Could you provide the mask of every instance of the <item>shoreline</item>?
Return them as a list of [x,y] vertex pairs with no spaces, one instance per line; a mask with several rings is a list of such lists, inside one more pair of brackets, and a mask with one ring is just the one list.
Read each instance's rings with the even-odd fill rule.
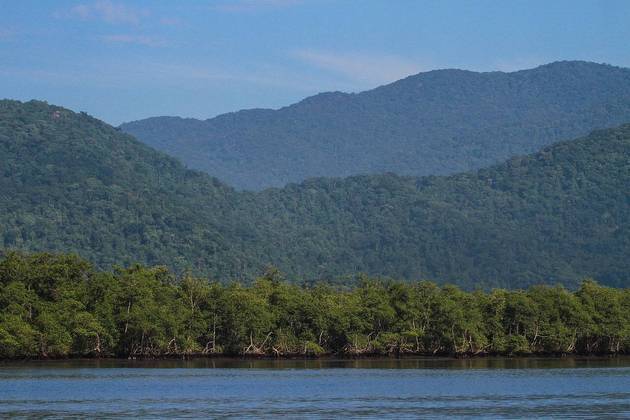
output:
[[43,358],[39,357],[31,358],[20,358],[0,359],[0,368],[3,364],[24,363],[36,363],[49,364],[68,362],[127,362],[131,363],[160,362],[196,362],[200,361],[241,362],[342,362],[365,361],[387,361],[391,362],[420,361],[432,362],[449,361],[455,362],[476,361],[495,361],[502,360],[506,361],[541,360],[557,361],[568,360],[602,360],[625,359],[630,360],[630,354],[550,354],[540,353],[536,354],[504,355],[498,354],[472,355],[438,355],[416,354],[392,355],[373,354],[369,355],[345,355],[333,354],[317,356],[298,356],[242,355],[187,355],[148,357],[119,357],[115,356],[101,357],[87,357],[83,356],[73,357]]
[[3,317],[0,321],[0,359],[106,358],[175,359],[226,357],[255,359],[296,358],[454,357],[463,359],[488,357],[594,355],[630,354],[630,290],[601,286],[592,280],[585,280],[578,290],[570,291],[561,287],[535,286],[525,290],[464,291],[454,286],[442,286],[429,282],[408,283],[364,277],[355,288],[339,290],[325,285],[299,286],[285,281],[280,273],[272,269],[251,285],[223,284],[189,276],[178,278],[163,267],[136,266],[111,272],[95,270],[88,262],[69,255],[11,253],[0,261]]

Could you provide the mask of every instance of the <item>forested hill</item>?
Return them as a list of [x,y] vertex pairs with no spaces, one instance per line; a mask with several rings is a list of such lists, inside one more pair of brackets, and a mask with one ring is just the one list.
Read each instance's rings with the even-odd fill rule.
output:
[[415,176],[449,174],[490,166],[517,155],[532,153],[551,143],[584,135],[594,129],[615,126],[630,121],[630,69],[585,62],[558,62],[529,70],[507,73],[500,72],[480,73],[457,70],[443,70],[421,73],[382,87],[357,94],[333,93],[320,94],[279,110],[248,110],[219,116],[205,121],[167,117],[152,118],[121,125],[122,129],[149,145],[180,159],[192,168],[203,170],[237,188],[260,189],[270,186],[280,186],[318,176],[336,177],[389,172]]
[[133,138],[90,116],[40,102],[0,101],[0,245],[5,248],[75,252],[103,266],[136,262],[161,263],[180,269],[187,267],[209,267],[227,276],[237,276],[229,269],[248,259],[226,239],[247,236],[237,231],[248,230],[241,221],[233,221],[232,215],[236,196],[233,190],[204,174],[185,169],[179,162],[142,144]]
[[91,117],[39,102],[1,101],[0,112],[0,248],[42,251],[76,252],[103,267],[134,262],[167,265],[179,271],[186,268],[219,279],[250,279],[268,264],[276,265],[291,281],[344,278],[360,272],[406,279],[425,279],[456,283],[468,288],[476,286],[522,287],[541,282],[575,285],[586,276],[607,284],[630,286],[630,125],[594,133],[587,137],[551,146],[536,154],[512,159],[489,169],[445,177],[358,176],[345,179],[317,179],[257,193],[235,191],[203,173],[187,170],[174,160],[144,146],[131,137]]
[[268,234],[277,243],[289,244],[274,261],[285,271],[317,278],[358,271],[392,276],[396,278],[430,278],[464,285],[522,287],[534,283],[560,283],[575,285],[577,280],[590,275],[610,285],[630,284],[630,162],[630,124],[616,129],[596,132],[585,138],[555,145],[531,156],[514,158],[496,167],[448,177],[359,176],[346,179],[319,179],[259,193],[260,211],[278,220]]

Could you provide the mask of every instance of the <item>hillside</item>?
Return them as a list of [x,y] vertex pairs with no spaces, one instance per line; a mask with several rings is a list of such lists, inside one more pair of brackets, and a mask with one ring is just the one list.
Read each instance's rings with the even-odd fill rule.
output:
[[203,174],[187,170],[177,161],[151,149],[110,126],[83,113],[79,114],[41,102],[0,101],[0,246],[7,248],[76,252],[103,266],[141,261],[152,264],[167,263],[176,268],[195,267],[198,260],[205,271],[210,266],[217,273],[227,274],[245,257],[225,239],[236,236],[235,231],[246,227],[231,222],[233,190]]
[[40,102],[1,101],[0,112],[0,249],[76,252],[103,267],[134,262],[167,265],[179,271],[186,269],[220,279],[249,279],[270,263],[275,265],[292,280],[343,279],[360,272],[406,279],[427,279],[456,283],[465,287],[486,286],[524,287],[538,282],[561,283],[573,286],[589,275],[610,286],[630,285],[630,143],[630,125],[594,133],[587,137],[551,146],[534,155],[515,158],[491,168],[445,177],[358,176],[345,179],[321,178],[255,193],[235,191],[203,173],[186,170],[182,165],[94,118]]
[[558,62],[533,69],[508,73],[499,72],[481,73],[457,70],[443,70],[421,73],[379,88],[357,94],[333,93],[320,94],[279,110],[256,109],[227,114],[203,121],[170,117],[159,117],[123,124],[121,128],[147,144],[180,159],[190,167],[204,171],[239,189],[259,190],[271,186],[280,186],[314,177],[342,177],[360,174],[379,174],[387,172],[416,176],[449,174],[477,169],[504,161],[513,156],[531,153],[555,142],[585,135],[594,129],[615,126],[630,121],[630,69],[585,62]]
[[630,166],[630,124],[617,129],[596,132],[585,138],[552,146],[534,155],[514,158],[504,164],[476,172],[444,177],[359,176],[346,179],[320,179],[260,193],[267,206],[261,210],[277,220],[267,235],[289,244],[274,260],[285,271],[315,278],[332,276],[342,273],[365,272],[403,278],[426,278],[466,285],[520,287],[539,282],[576,285],[576,279],[593,276],[610,285],[628,284],[630,264]]

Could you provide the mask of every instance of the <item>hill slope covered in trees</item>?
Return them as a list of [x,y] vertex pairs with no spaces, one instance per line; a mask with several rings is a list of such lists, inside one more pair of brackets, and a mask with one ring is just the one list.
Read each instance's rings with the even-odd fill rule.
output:
[[339,279],[361,272],[405,279],[426,279],[456,283],[465,287],[484,286],[521,287],[540,282],[559,283],[574,286],[585,277],[593,277],[607,285],[630,285],[630,144],[630,125],[596,132],[587,137],[551,146],[534,155],[515,158],[492,168],[445,177],[358,176],[345,179],[317,179],[257,193],[235,191],[203,173],[187,170],[178,162],[144,146],[131,137],[91,117],[39,102],[1,101],[0,114],[0,248],[40,251],[76,252],[103,267],[134,262],[167,265],[179,271],[186,269],[218,279],[250,279],[268,264],[274,264],[292,280]]
[[585,62],[558,62],[532,69],[510,73],[497,72],[481,73],[457,70],[443,70],[421,73],[379,88],[356,94],[348,94],[337,92],[320,94],[279,110],[256,109],[227,114],[206,120],[159,117],[123,124],[121,128],[147,144],[180,159],[192,168],[203,170],[237,188],[258,190],[270,186],[280,186],[318,176],[336,177],[391,172],[401,175],[443,175],[486,167],[517,155],[532,153],[552,143],[585,135],[594,129],[615,126],[630,121],[630,69]]
[[[102,266],[135,262],[166,263],[180,269],[194,265],[197,258],[203,258],[203,266],[212,266],[221,271],[238,266],[238,260],[245,257],[224,239],[240,236],[231,229],[241,230],[243,222],[233,223],[232,215],[236,195],[232,189],[203,174],[187,170],[177,161],[153,150],[110,126],[89,116],[39,102],[0,101],[0,244],[4,247],[34,250],[53,250],[78,253]],[[220,254],[220,261],[213,257]]]

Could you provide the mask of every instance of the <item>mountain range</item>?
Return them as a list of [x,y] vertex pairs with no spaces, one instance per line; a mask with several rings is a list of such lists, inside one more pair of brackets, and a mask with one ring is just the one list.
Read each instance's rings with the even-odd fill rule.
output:
[[585,135],[595,129],[615,126],[630,121],[630,70],[608,65],[576,61],[550,63],[533,69],[508,73],[500,72],[479,73],[459,70],[440,70],[421,73],[375,89],[355,94],[337,92],[323,93],[278,110],[255,109],[226,114],[206,120],[172,117],[157,117],[123,124],[120,128],[150,146],[178,158],[191,168],[204,171],[238,189],[259,190],[272,186],[279,187],[313,177],[343,177],[361,174],[381,174],[387,172],[411,176],[445,175],[478,169],[502,162],[513,156],[531,153],[553,143]]
[[[0,101],[0,248],[30,251],[76,252],[101,267],[135,263],[168,265],[179,272],[187,270],[221,280],[248,280],[272,263],[292,281],[344,280],[359,272],[405,279],[430,279],[458,284],[468,288],[499,286],[515,288],[543,282],[574,286],[585,277],[594,277],[606,285],[630,286],[630,125],[596,131],[585,137],[548,146],[529,156],[512,157],[505,162],[487,168],[446,176],[359,175],[346,178],[317,178],[259,192],[239,191],[200,171],[190,170],[178,161],[139,142],[131,136],[88,115],[37,101]],[[549,121],[549,130],[564,134],[612,117],[629,106],[619,97],[585,122],[567,111],[557,127]],[[627,76],[627,70],[567,62],[559,66],[574,66]],[[593,91],[571,94],[573,98],[601,95],[593,84]],[[541,136],[530,141],[541,146]]]

